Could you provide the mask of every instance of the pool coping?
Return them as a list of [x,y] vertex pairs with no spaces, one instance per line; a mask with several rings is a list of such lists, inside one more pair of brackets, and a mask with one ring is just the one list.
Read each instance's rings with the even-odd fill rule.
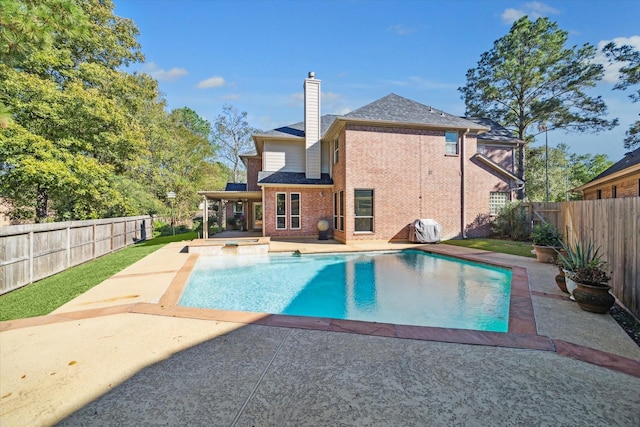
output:
[[467,254],[455,254],[453,250],[443,250],[428,246],[412,247],[430,253],[511,269],[512,281],[508,332],[487,332],[472,330],[406,325],[323,318],[184,307],[177,305],[185,285],[200,254],[190,254],[175,275],[157,303],[147,302],[138,302],[107,307],[51,314],[44,316],[0,322],[0,331],[117,314],[131,313],[259,325],[346,333],[451,343],[546,351],[628,374],[640,378],[640,362],[632,359],[542,335],[538,335],[532,299],[532,295],[539,297],[569,299],[560,295],[531,291],[526,268]]

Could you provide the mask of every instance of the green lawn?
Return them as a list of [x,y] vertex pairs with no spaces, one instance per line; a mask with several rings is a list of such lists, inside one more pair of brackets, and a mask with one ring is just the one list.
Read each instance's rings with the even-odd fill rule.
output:
[[158,237],[123,249],[69,269],[16,290],[0,296],[0,321],[45,315],[141,259],[171,242],[196,239],[196,232],[190,232],[171,236]]
[[472,248],[485,250],[495,252],[535,258],[535,255],[530,252],[533,250],[532,243],[528,241],[517,241],[483,238],[475,238],[477,239],[454,240],[443,241],[442,243],[452,245]]

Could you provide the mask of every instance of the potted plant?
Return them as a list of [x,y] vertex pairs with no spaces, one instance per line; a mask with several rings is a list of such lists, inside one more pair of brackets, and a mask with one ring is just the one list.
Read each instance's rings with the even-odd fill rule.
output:
[[[600,248],[595,248],[592,242],[588,242],[585,246],[577,241],[574,246],[563,245],[564,253],[558,253],[558,258],[565,268],[565,278],[567,282],[567,288],[582,310],[598,313],[607,313],[615,301],[614,296],[609,293],[610,287],[607,283],[610,279],[606,271],[607,263],[601,259],[599,252]],[[571,280],[575,285],[575,289],[571,289]]]
[[557,257],[558,250],[562,247],[562,234],[550,223],[545,222],[541,224],[536,224],[533,228],[531,234],[534,249],[538,262],[545,263],[554,263]]
[[233,230],[237,230],[238,228],[238,222],[234,216],[228,216],[226,222],[228,227],[231,227]]

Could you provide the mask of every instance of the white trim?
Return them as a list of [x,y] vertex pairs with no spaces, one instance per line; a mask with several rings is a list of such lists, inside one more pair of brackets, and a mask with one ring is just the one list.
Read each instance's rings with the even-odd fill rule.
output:
[[[301,193],[297,192],[290,192],[289,195],[289,224],[291,230],[299,230],[302,228],[301,225],[302,210],[301,203]],[[292,211],[293,203],[292,196],[297,194],[298,198],[298,215],[293,215]],[[294,216],[298,218],[298,227],[293,227],[293,220]]]
[[[363,233],[361,232],[370,233],[375,233],[375,190],[371,188],[355,188],[354,191],[354,230],[353,228],[354,233]],[[356,207],[355,203],[356,201],[356,197],[355,193],[358,191],[371,191],[371,211],[372,215],[356,215]],[[357,219],[371,219],[371,230],[356,230],[356,226],[355,224]]]
[[[275,229],[278,230],[286,230],[287,228],[287,193],[283,192],[276,192],[275,195]],[[284,211],[285,211],[284,215],[279,215],[278,212],[278,195],[281,195],[280,194],[284,195]],[[283,217],[285,222],[284,227],[278,227],[278,218],[282,218]]]

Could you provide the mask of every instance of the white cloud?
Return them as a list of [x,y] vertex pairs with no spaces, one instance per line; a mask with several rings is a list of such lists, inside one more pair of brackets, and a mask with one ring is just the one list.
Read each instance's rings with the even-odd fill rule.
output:
[[158,67],[158,65],[153,62],[149,62],[144,65],[142,71],[148,74],[155,79],[159,81],[164,81],[168,82],[173,81],[179,78],[188,74],[187,70],[183,68],[172,68],[168,70],[162,69]]
[[197,85],[197,88],[202,89],[220,87],[225,85],[225,81],[223,77],[217,76],[213,76],[209,78],[199,82]]
[[629,37],[618,37],[611,40],[603,40],[598,43],[597,48],[597,52],[593,62],[604,65],[604,74],[603,81],[611,83],[616,83],[619,77],[618,74],[619,69],[627,63],[618,62],[610,63],[602,52],[602,48],[610,42],[613,41],[617,46],[628,45],[632,46],[635,49],[640,50],[640,35],[636,35]]
[[531,2],[523,4],[520,9],[513,8],[509,8],[504,11],[501,16],[504,23],[507,24],[511,24],[524,16],[527,16],[533,20],[550,15],[556,15],[560,13],[557,9],[540,2]]
[[414,30],[405,26],[401,24],[396,24],[398,25],[394,25],[390,26],[388,30],[394,32],[398,35],[406,35],[410,34],[414,32]]
[[222,99],[227,100],[237,100],[241,98],[242,96],[239,94],[230,94],[223,96]]

